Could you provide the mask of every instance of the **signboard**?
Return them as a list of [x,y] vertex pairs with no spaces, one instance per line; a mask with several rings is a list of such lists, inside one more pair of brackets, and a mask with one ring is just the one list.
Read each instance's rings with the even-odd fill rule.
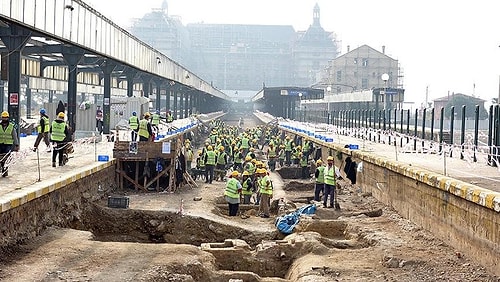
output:
[[171,143],[169,142],[163,142],[162,145],[162,154],[170,154],[171,150]]
[[19,97],[18,93],[10,93],[9,96],[9,105],[19,105]]
[[285,96],[289,95],[288,94],[288,91],[284,89],[282,89],[280,93],[280,95]]
[[307,91],[291,90],[289,91],[288,91],[290,96],[307,96],[308,94],[308,92]]

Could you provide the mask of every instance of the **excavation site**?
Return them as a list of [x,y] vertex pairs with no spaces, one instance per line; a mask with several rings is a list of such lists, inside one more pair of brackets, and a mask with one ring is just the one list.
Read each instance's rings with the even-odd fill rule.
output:
[[[337,161],[342,174],[338,177],[335,199],[323,206],[323,193],[315,200],[316,164],[312,161],[305,176],[300,165],[277,164],[272,169],[268,166],[268,175],[274,187],[267,217],[255,194],[251,195],[249,204],[240,203],[236,215],[231,216],[224,190],[232,176],[231,169],[222,171],[216,170],[213,182],[208,181],[203,173],[194,172],[174,189],[165,189],[169,183],[169,176],[143,175],[144,165],[117,164],[116,173],[123,171],[122,178],[105,185],[103,181],[89,184],[98,185],[96,194],[82,193],[79,201],[65,202],[54,198],[50,205],[61,205],[60,212],[46,228],[33,231],[34,235],[3,248],[0,260],[0,280],[9,281],[264,281],[500,281],[472,259],[401,216],[391,208],[377,201],[370,192],[364,191],[343,173],[342,161]],[[280,136],[286,136],[273,125],[262,123],[253,117],[244,117],[235,114],[226,116],[189,136],[196,156],[214,128],[239,126],[245,120],[241,132],[256,128]],[[253,149],[255,159],[268,163],[269,142],[264,142]],[[329,152],[319,147],[317,155],[326,160]],[[32,221],[45,220],[43,214],[35,214]],[[163,165],[171,166],[167,160]],[[137,181],[133,175],[140,175]]]

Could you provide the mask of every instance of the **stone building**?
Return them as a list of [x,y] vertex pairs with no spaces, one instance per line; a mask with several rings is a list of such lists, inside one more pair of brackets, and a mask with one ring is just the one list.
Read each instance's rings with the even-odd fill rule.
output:
[[266,86],[298,86],[307,87],[314,83],[331,60],[337,56],[339,47],[334,34],[323,29],[320,24],[320,7],[316,4],[313,10],[312,25],[305,31],[295,31],[292,25],[257,25],[235,24],[214,24],[194,23],[183,26],[178,18],[169,16],[166,1],[161,9],[156,9],[136,21],[129,31],[137,37],[191,70],[205,80],[211,82],[213,86],[228,92],[234,92],[240,90],[250,90],[257,91]]

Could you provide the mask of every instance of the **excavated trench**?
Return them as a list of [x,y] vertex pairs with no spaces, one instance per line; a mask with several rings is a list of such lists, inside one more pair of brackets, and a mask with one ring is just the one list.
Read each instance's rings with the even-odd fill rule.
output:
[[[238,273],[238,277],[246,277],[245,281],[255,281],[255,274],[259,277],[276,277],[286,279],[291,267],[302,257],[308,254],[324,255],[334,249],[356,249],[365,248],[377,243],[359,234],[357,229],[352,227],[344,220],[338,220],[336,215],[327,220],[309,217],[300,220],[293,234],[286,236],[282,234],[275,228],[268,231],[257,231],[253,228],[232,224],[223,216],[227,213],[223,199],[219,198],[215,200],[212,215],[206,218],[197,216],[181,215],[175,212],[163,211],[108,208],[101,203],[91,203],[82,210],[79,219],[71,223],[69,227],[92,232],[94,240],[106,242],[125,242],[171,244],[185,244],[198,246],[200,250],[211,253],[215,257],[214,264],[216,270]],[[310,184],[292,181],[283,187],[286,192],[310,191]],[[289,210],[293,210],[298,206],[309,201],[308,197],[297,197],[287,203]],[[247,214],[252,214],[254,207],[241,205],[242,210]]]

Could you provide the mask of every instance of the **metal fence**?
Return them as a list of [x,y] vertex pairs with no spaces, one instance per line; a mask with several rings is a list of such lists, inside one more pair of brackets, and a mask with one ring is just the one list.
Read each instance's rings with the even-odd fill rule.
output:
[[473,162],[477,161],[476,153],[480,151],[487,153],[487,161],[489,165],[498,166],[500,150],[500,105],[492,105],[489,109],[487,119],[480,119],[480,108],[476,105],[473,117],[466,117],[466,106],[462,106],[458,116],[455,107],[448,108],[448,113],[443,107],[437,111],[433,108],[429,109],[418,109],[413,112],[409,110],[361,110],[325,111],[303,110],[296,111],[298,121],[332,124],[340,134],[351,135],[368,140],[392,144],[416,151],[431,148],[441,153],[445,145],[449,150],[449,156],[453,157],[454,150],[460,152],[460,158],[464,158],[464,151],[472,152]]

